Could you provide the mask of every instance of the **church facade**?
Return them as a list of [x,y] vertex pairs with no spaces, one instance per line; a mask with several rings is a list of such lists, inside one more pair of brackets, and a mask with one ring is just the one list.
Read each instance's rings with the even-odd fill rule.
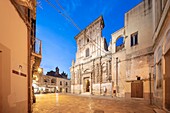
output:
[[72,62],[72,65],[70,69],[71,73],[71,92],[77,94],[85,94],[104,95],[111,95],[111,89],[112,85],[111,78],[111,54],[107,49],[107,45],[106,40],[102,35],[102,29],[104,28],[104,24],[103,17],[101,16],[98,18],[83,30],[75,37],[75,39],[77,43],[77,47],[76,60]]
[[70,69],[71,75],[71,92],[73,93],[80,94],[85,93],[97,95],[109,95],[118,97],[133,98],[141,98],[147,100],[149,100],[151,104],[155,103],[154,104],[168,111],[170,110],[170,88],[168,88],[170,85],[169,79],[170,77],[169,65],[170,57],[170,15],[170,0],[161,0],[157,1],[153,0],[143,0],[142,2],[130,10],[125,14],[124,27],[111,34],[112,38],[108,48],[105,40],[102,36],[102,30],[104,27],[104,22],[102,17],[100,17],[92,23],[84,30],[78,34],[75,38],[77,43],[77,47],[76,60],[72,62],[72,65]]
[[84,93],[96,95],[102,95],[122,97],[131,98],[143,98],[149,100],[151,95],[153,95],[153,87],[151,87],[153,83],[153,79],[149,78],[149,74],[150,74],[153,67],[153,50],[152,46],[153,46],[152,40],[153,30],[153,22],[152,24],[153,17],[153,13],[152,4],[149,0],[145,0],[132,9],[125,13],[125,19],[124,23],[125,23],[124,27],[115,32],[111,34],[112,38],[108,48],[105,38],[102,37],[102,30],[104,27],[104,22],[102,16],[98,18],[78,34],[75,38],[77,43],[77,47],[76,60],[72,62],[72,65],[70,69],[71,75],[71,92],[77,94],[84,94]]

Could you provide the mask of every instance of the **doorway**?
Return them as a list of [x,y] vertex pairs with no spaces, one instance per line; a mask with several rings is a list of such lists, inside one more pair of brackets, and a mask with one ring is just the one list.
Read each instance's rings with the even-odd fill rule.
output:
[[132,82],[131,85],[131,97],[134,98],[143,98],[143,82],[141,81],[134,81],[136,82]]
[[86,92],[90,92],[90,83],[88,78],[86,81]]
[[170,112],[170,87],[169,89],[170,83],[170,50],[168,50],[168,51],[165,55],[165,108],[169,110]]
[[83,92],[85,93],[89,93],[90,91],[90,81],[89,77],[85,77],[84,79],[83,77]]

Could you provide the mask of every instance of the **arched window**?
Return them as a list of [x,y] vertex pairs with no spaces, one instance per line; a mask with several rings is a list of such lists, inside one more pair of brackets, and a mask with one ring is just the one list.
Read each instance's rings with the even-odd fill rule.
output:
[[116,52],[123,49],[124,47],[124,37],[123,36],[119,37],[116,41]]
[[88,57],[89,55],[89,48],[87,48],[86,51],[86,55],[84,56]]

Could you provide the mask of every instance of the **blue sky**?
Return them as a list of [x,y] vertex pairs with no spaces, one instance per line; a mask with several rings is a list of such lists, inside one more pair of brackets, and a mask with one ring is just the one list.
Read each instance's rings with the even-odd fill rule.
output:
[[[70,71],[69,69],[71,65],[72,60],[75,59],[76,49],[77,51],[76,42],[74,38],[79,32],[79,30],[75,27],[66,19],[60,14],[44,0],[37,0],[39,5],[37,7],[37,32],[36,36],[41,40],[42,40],[42,57],[41,67],[44,68],[44,73],[45,75],[47,71],[54,70],[57,65],[60,69],[60,74],[63,70],[64,71],[70,75]],[[103,15],[105,26],[103,30],[103,35],[106,39],[108,43],[108,45],[111,39],[111,34],[124,26],[124,14],[129,10],[141,2],[143,0],[57,0],[60,3],[67,13],[82,30],[97,18],[101,15]],[[57,7],[59,8],[59,7],[56,2],[56,0],[49,0],[51,2]]]

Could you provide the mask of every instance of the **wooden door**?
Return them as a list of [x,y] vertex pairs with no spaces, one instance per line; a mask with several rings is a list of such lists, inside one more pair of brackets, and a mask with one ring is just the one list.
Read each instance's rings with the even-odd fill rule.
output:
[[131,97],[136,98],[143,98],[143,82],[141,81],[134,81],[136,82],[132,82],[131,85]]

